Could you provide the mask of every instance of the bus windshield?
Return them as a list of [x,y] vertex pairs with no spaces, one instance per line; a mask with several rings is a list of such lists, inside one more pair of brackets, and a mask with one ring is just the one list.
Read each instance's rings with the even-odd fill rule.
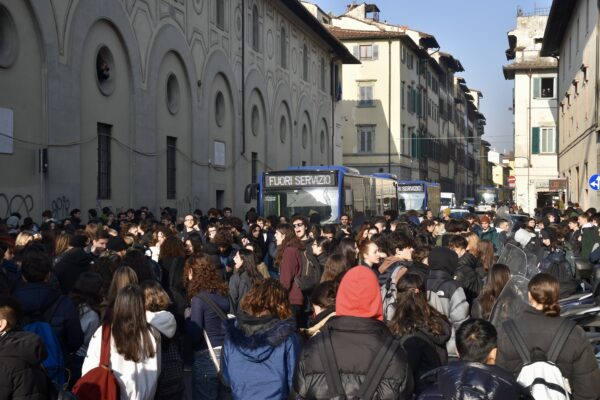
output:
[[489,205],[497,203],[498,199],[496,191],[491,189],[479,189],[481,190],[477,190],[477,196],[476,200],[477,204],[484,204]]
[[405,192],[403,193],[398,193],[398,211],[419,210],[423,210],[424,208],[425,192]]
[[263,215],[268,216],[273,215],[290,217],[295,214],[303,215],[320,222],[322,224],[335,223],[339,217],[339,189],[336,187],[318,187],[316,188],[306,187],[294,189],[283,189],[265,190],[263,197]]

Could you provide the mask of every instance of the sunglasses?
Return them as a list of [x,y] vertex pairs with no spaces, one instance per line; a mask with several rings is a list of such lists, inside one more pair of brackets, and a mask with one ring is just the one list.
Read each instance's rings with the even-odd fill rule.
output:
[[293,227],[296,228],[303,227],[304,225],[303,223],[299,223],[297,224],[293,224]]

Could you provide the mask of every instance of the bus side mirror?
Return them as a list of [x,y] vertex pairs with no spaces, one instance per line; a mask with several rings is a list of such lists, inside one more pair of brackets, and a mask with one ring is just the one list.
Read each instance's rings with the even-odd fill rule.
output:
[[252,202],[252,200],[257,198],[257,190],[258,184],[253,183],[255,184],[248,184],[245,189],[244,196],[244,200],[246,204],[248,204]]

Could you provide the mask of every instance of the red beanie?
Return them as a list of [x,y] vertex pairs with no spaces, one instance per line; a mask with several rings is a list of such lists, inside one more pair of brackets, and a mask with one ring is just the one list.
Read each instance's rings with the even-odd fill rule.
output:
[[383,307],[378,279],[373,271],[367,267],[363,266],[356,266],[347,271],[340,284],[336,299],[336,316],[350,316],[383,320]]

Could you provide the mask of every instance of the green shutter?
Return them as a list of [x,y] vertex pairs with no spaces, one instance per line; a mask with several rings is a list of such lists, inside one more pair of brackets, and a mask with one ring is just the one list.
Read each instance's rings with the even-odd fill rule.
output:
[[417,158],[418,156],[418,144],[415,133],[412,136],[412,158]]
[[541,79],[539,78],[534,78],[533,81],[533,97],[536,98],[540,98],[541,96]]
[[540,128],[538,127],[533,127],[532,129],[531,142],[531,150],[532,154],[539,154],[540,152]]

